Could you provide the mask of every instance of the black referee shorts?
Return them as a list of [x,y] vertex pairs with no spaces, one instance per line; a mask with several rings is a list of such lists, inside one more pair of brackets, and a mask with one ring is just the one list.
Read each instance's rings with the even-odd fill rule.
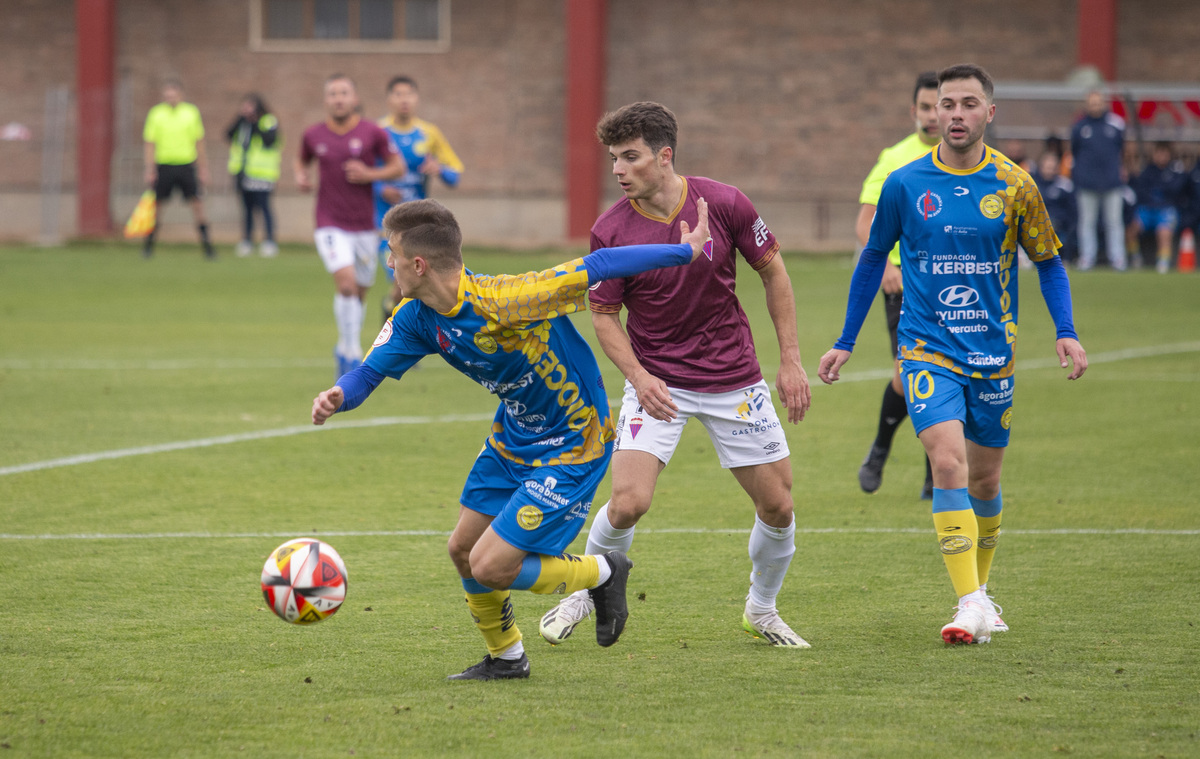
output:
[[198,186],[195,162],[183,165],[156,164],[157,176],[154,188],[156,197],[159,202],[170,198],[176,186],[180,189],[185,200],[194,200],[198,194]]
[[902,292],[891,294],[881,292],[884,300],[887,325],[891,341],[893,359],[896,358],[898,351],[898,324],[900,319],[903,296]]

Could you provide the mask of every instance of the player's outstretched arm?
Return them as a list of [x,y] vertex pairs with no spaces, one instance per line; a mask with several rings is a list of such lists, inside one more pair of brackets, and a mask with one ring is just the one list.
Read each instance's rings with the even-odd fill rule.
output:
[[1071,364],[1072,370],[1066,379],[1071,380],[1080,378],[1087,369],[1088,365],[1086,353],[1079,341],[1073,338],[1061,338],[1056,341],[1056,351],[1060,360],[1060,366],[1065,369]]
[[706,244],[711,245],[710,240],[708,220],[708,204],[704,198],[698,198],[697,203],[697,210],[698,216],[696,228],[692,231],[686,221],[680,220],[681,243],[691,245],[693,253],[691,261],[697,260],[702,253],[711,258],[711,246],[705,251]]
[[678,408],[672,399],[668,388],[664,382],[647,371],[634,354],[628,335],[621,322],[619,315],[592,311],[592,320],[597,338],[605,354],[622,373],[634,389],[640,404],[651,417],[661,421],[669,421],[675,418]]
[[851,351],[834,348],[828,351],[820,360],[818,371],[818,377],[826,384],[832,384],[840,378],[839,372],[841,367],[851,358]]
[[344,390],[339,386],[335,385],[327,390],[322,392],[313,400],[312,411],[312,420],[314,425],[321,425],[340,408],[344,400]]

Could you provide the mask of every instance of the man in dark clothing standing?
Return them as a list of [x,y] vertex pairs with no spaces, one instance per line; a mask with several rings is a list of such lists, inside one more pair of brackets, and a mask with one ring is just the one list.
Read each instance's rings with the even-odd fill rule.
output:
[[1093,91],[1087,95],[1085,114],[1072,127],[1071,144],[1073,159],[1072,179],[1075,185],[1078,209],[1079,270],[1087,270],[1095,265],[1098,251],[1097,218],[1102,208],[1105,228],[1106,249],[1109,262],[1115,270],[1124,271],[1126,266],[1121,170],[1125,128],[1124,120],[1110,112],[1105,96],[1099,91]]

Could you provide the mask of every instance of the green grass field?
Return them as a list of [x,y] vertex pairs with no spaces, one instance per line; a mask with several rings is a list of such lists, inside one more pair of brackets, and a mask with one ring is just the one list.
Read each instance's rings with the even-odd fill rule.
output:
[[[313,251],[295,246],[275,260],[222,258],[206,263],[193,247],[161,246],[157,258],[144,262],[133,245],[0,249],[0,580],[9,592],[0,633],[0,756],[109,757],[571,756],[1184,757],[1200,755],[1200,402],[1200,276],[1097,272],[1073,275],[1076,320],[1093,365],[1081,382],[1067,382],[1053,355],[1053,331],[1033,273],[1023,272],[1019,386],[1004,481],[1006,520],[991,585],[1012,629],[985,646],[946,648],[937,635],[955,600],[932,534],[919,445],[907,425],[900,433],[880,492],[861,494],[854,474],[872,438],[888,360],[882,314],[873,311],[842,383],[831,389],[815,380],[816,363],[840,329],[851,266],[846,258],[790,256],[804,360],[815,386],[808,420],[790,429],[799,547],[779,602],[784,617],[814,645],[807,651],[774,650],[740,632],[751,507],[697,425],[689,429],[634,543],[630,625],[616,647],[599,649],[586,623],[566,645],[551,649],[537,636],[537,619],[555,599],[520,593],[514,598],[534,672],[527,682],[453,683],[444,680],[484,654],[445,548],[462,482],[495,411],[492,397],[432,357],[401,383],[387,382],[362,408],[319,429],[308,424],[311,398],[333,381],[331,286]],[[351,594],[339,614],[312,628],[291,627],[267,612],[257,585],[263,560],[286,537],[322,534],[348,562]],[[747,270],[740,288],[769,381],[778,357],[756,276]],[[467,251],[475,270],[516,272],[553,265],[567,254]],[[620,378],[602,356],[612,398]],[[377,284],[368,314],[372,333],[381,289]]]

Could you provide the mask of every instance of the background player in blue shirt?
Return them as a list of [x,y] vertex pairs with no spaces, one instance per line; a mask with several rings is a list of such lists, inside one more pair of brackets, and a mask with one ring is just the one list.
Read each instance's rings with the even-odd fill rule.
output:
[[[389,81],[387,87],[387,103],[389,114],[379,122],[397,149],[405,168],[404,174],[394,180],[378,182],[373,186],[377,227],[382,228],[382,220],[387,211],[396,204],[427,198],[430,179],[436,175],[448,187],[456,187],[465,167],[438,127],[417,116],[420,100],[417,83],[411,77],[397,75]],[[392,287],[382,300],[383,320],[388,318],[401,296],[399,287],[394,281],[391,271],[384,267]],[[381,239],[380,255],[382,264],[388,252],[386,239]]]
[[588,288],[599,281],[692,262],[708,238],[707,204],[700,198],[695,231],[681,221],[681,244],[601,249],[548,270],[516,276],[477,276],[462,266],[460,229],[453,215],[436,201],[425,199],[397,205],[383,218],[390,249],[388,260],[405,298],[383,328],[363,363],[313,400],[313,424],[322,424],[336,412],[354,409],[387,377],[399,378],[425,355],[440,354],[446,362],[500,398],[490,434],[469,475],[462,494],[460,516],[449,542],[450,554],[462,579],[468,605],[489,650],[482,662],[449,679],[503,679],[529,677],[529,667],[511,605],[509,588],[548,594],[590,589],[597,609],[597,643],[609,647],[620,637],[627,614],[625,591],[631,561],[620,551],[584,556],[562,554],[585,523],[597,486],[606,474],[616,432],[596,358],[567,315],[586,308]]
[[1063,368],[1074,365],[1068,379],[1081,377],[1088,363],[1073,326],[1069,283],[1057,250],[1059,243],[1034,182],[1024,170],[981,142],[994,113],[992,80],[983,69],[966,63],[939,71],[938,116],[943,142],[933,152],[893,172],[885,182],[868,243],[854,272],[843,335],[821,359],[818,376],[829,385],[838,379],[882,278],[887,251],[899,240],[905,298],[899,328],[901,371],[911,420],[933,466],[933,514],[941,552],[959,600],[955,618],[940,631],[946,643],[985,643],[993,632],[1008,630],[987,593],[987,581],[1000,530],[1001,498],[1000,473],[1011,422],[1018,306],[1017,250],[1019,244],[1037,266],[1042,292],[1057,329],[1056,350]]

